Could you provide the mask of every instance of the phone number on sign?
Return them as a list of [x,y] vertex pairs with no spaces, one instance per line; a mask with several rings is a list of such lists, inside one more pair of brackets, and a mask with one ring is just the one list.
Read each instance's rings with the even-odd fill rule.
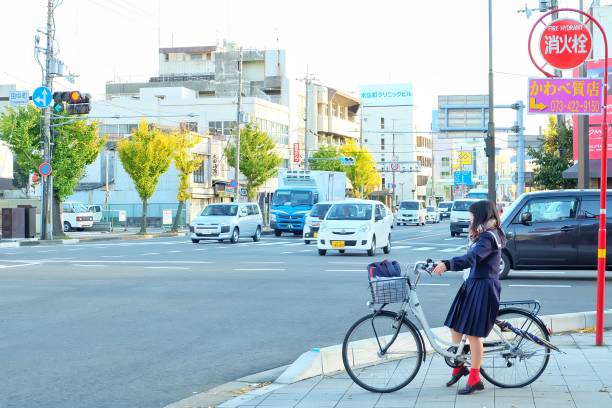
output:
[[550,103],[550,111],[554,112],[565,113],[569,112],[572,113],[601,113],[602,106],[600,102],[596,100],[586,100],[584,101],[574,100],[567,102],[567,103],[561,100],[552,100]]

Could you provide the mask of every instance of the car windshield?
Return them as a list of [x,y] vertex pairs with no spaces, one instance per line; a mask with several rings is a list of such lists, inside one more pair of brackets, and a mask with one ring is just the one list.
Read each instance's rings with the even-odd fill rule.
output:
[[455,201],[453,205],[452,210],[457,211],[468,211],[470,206],[475,202],[479,201],[477,200],[472,200],[468,201]]
[[370,220],[372,217],[372,204],[334,204],[330,209],[327,215],[326,220]]
[[93,210],[91,210],[87,207],[85,205],[78,203],[74,203],[76,204],[73,204],[74,211],[78,213],[90,212]]
[[516,200],[512,202],[509,206],[504,209],[503,213],[500,218],[500,220],[503,224],[508,217],[513,213],[515,208],[519,205],[520,202],[525,202],[522,200],[517,198]]
[[434,212],[436,211],[435,207],[427,207],[427,212]]
[[468,192],[467,197],[468,198],[476,199],[481,200],[486,200],[488,197],[488,193],[486,192]]
[[238,209],[238,205],[209,205],[202,211],[201,216],[236,216]]
[[451,202],[444,202],[439,204],[439,208],[448,209],[452,207],[453,205],[453,203]]
[[419,205],[418,202],[401,202],[400,207],[400,209],[409,210],[417,210],[419,209]]
[[323,219],[327,213],[327,212],[331,206],[331,204],[318,204],[316,205],[315,205],[310,213],[311,218],[312,217],[316,217],[320,219]]
[[301,205],[308,206],[312,205],[312,192],[308,191],[292,190],[280,190],[275,193],[273,199],[273,205],[280,206],[299,206]]

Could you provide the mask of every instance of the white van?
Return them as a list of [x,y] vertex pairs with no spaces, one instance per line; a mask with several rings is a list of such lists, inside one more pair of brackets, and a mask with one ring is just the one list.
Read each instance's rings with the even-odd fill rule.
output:
[[458,199],[454,201],[453,206],[451,210],[450,223],[450,232],[452,237],[458,236],[462,233],[468,233],[470,221],[469,208],[473,203],[481,201],[477,199]]
[[200,240],[214,239],[222,243],[225,239],[229,239],[231,243],[238,243],[240,236],[246,236],[251,237],[253,241],[258,242],[261,238],[263,223],[262,213],[257,203],[251,202],[249,203],[228,203],[210,204],[191,222],[190,229],[191,241],[198,244]]
[[412,224],[421,225],[425,225],[427,213],[424,201],[420,200],[405,200],[400,203],[398,212],[397,217],[397,225],[404,224],[402,225]]
[[72,202],[68,201],[62,203],[62,213],[61,217],[63,226],[63,231],[67,232],[73,229],[81,230],[85,228],[92,228],[94,216],[87,206],[79,202]]

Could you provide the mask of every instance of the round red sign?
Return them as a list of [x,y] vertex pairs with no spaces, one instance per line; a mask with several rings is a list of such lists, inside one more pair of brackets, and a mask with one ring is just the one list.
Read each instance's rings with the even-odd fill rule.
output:
[[583,63],[590,53],[592,45],[592,41],[590,32],[585,25],[576,20],[570,19],[562,19],[553,22],[545,28],[540,38],[540,48],[541,54],[547,63],[558,69],[571,69],[576,67]]

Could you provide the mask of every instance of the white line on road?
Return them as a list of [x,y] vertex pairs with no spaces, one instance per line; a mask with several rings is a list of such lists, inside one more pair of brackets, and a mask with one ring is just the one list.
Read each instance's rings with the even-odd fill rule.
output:
[[9,268],[20,267],[27,266],[31,266],[36,264],[32,264],[28,263],[27,264],[23,264],[9,265],[0,265],[0,269]]
[[365,266],[369,263],[365,261],[361,262],[356,262],[338,261],[329,261],[328,264],[347,265],[360,265]]
[[419,248],[415,248],[412,250],[417,251],[429,251],[435,249],[432,247],[421,247]]
[[365,272],[365,270],[363,269],[327,269],[324,271],[329,272]]
[[183,270],[190,269],[186,267],[174,266],[147,266],[149,267],[144,267],[144,269],[178,269]]
[[43,253],[56,252],[56,250],[54,249],[52,250],[46,250],[38,251],[39,253]]
[[282,261],[242,261],[239,263],[246,264],[283,264],[287,262]]
[[151,253],[147,253],[141,254],[144,256],[154,255],[158,255],[161,253],[155,252],[149,252]]
[[103,258],[120,258],[126,256],[124,255],[103,255],[99,257]]
[[179,250],[171,250],[173,251],[168,251],[168,253],[180,253],[184,251]]
[[273,242],[263,243],[255,244],[258,246],[267,246],[276,245],[289,244],[292,242],[288,241],[281,241],[277,242]]
[[394,246],[391,248],[396,249],[409,249],[413,247],[411,246]]
[[73,266],[84,267],[99,267],[104,268],[108,267],[108,265],[94,264],[87,264],[89,265],[81,264],[73,264]]
[[512,271],[512,274],[556,274],[554,275],[560,274],[564,274],[567,272],[559,271]]
[[306,250],[301,250],[298,252],[310,252],[313,250],[309,249],[304,249]]
[[419,286],[450,286],[450,284],[434,283],[419,283]]
[[294,253],[289,251],[287,252],[281,252],[281,254],[290,254]]
[[509,287],[529,287],[548,288],[570,288],[573,286],[569,285],[538,285],[520,284],[517,284],[513,285],[509,285]]
[[[154,261],[144,260],[86,260],[64,261],[58,261],[51,259],[47,259],[43,260],[37,260],[31,264],[59,263],[61,262],[88,264],[110,263],[123,264],[148,264],[153,263],[157,264],[161,263],[172,264],[214,264],[214,261],[195,261],[173,260]],[[32,262],[32,260],[26,260],[4,260],[7,262]]]
[[218,246],[214,248],[218,249],[225,249],[229,247],[226,246]]
[[236,269],[232,269],[235,271],[285,271],[287,270],[283,268],[281,269],[260,268],[238,268]]
[[304,243],[300,242],[298,243],[294,243],[284,245],[286,246],[296,246],[305,245]]
[[465,246],[459,246],[455,248],[448,248],[440,250],[440,252],[454,252],[464,250],[466,249]]
[[199,249],[195,249],[195,251],[204,251],[207,249],[205,248],[197,248]]

